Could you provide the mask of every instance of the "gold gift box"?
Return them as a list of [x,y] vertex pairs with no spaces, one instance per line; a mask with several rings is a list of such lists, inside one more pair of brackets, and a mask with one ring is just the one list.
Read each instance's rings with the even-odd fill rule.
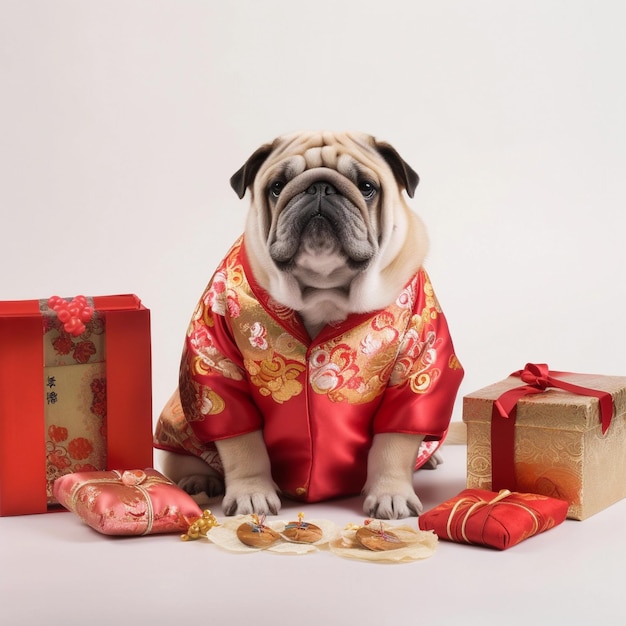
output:
[[[597,399],[550,388],[541,393],[524,397],[518,401],[514,443],[514,460],[518,491],[540,494],[565,500],[569,503],[568,518],[582,520],[626,497],[626,377],[619,377],[577,374],[565,374],[558,377],[573,384],[610,393],[613,399],[614,410],[611,424],[603,436]],[[463,419],[467,427],[467,487],[492,490],[491,456],[491,424],[493,403],[505,392],[525,384],[517,377],[511,377],[467,395],[463,399]]]

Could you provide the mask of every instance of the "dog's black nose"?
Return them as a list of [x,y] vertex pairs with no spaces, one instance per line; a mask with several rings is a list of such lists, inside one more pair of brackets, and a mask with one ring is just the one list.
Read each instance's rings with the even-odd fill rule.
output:
[[322,181],[318,181],[310,186],[306,191],[307,194],[314,195],[319,195],[323,196],[336,194],[337,192],[335,187],[329,183]]

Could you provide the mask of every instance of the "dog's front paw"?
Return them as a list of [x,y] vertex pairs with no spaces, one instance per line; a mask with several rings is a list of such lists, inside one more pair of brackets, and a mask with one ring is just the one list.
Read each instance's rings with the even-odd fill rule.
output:
[[181,478],[178,483],[178,486],[190,495],[196,495],[204,492],[209,498],[218,496],[224,494],[224,480],[216,474],[194,474]]
[[222,505],[224,514],[228,516],[234,515],[261,514],[277,514],[281,507],[281,503],[276,491],[276,486],[272,483],[249,483],[246,481],[242,481],[228,486]]
[[377,519],[400,519],[412,516],[419,516],[423,509],[422,503],[414,492],[397,494],[380,492],[382,493],[370,491],[366,496],[363,507],[364,514]]

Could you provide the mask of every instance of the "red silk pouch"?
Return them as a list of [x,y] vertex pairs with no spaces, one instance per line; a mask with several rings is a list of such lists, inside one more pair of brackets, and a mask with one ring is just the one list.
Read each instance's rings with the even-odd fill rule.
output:
[[202,516],[202,512],[192,497],[154,469],[141,470],[82,472],[65,475],[55,481],[53,491],[58,502],[77,515],[94,530],[107,535],[141,535],[187,531],[191,523]]
[[541,495],[506,491],[494,492],[477,489],[466,489],[455,497],[433,508],[419,517],[418,523],[421,530],[432,530],[440,539],[458,542],[485,546],[502,550],[509,548],[532,536],[545,531],[563,522],[567,516],[568,502]]

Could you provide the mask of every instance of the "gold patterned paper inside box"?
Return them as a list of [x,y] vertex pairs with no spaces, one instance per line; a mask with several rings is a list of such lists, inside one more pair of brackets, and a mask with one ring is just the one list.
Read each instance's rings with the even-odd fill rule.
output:
[[54,481],[60,476],[76,472],[106,470],[106,412],[105,321],[101,313],[95,312],[82,334],[76,337],[65,332],[57,317],[49,312],[46,305],[41,303],[44,322],[43,349],[44,357],[44,369],[43,376],[45,407],[46,465],[46,487],[49,504],[57,503],[52,490]]
[[[566,500],[569,504],[568,518],[582,520],[626,497],[626,377],[599,376],[579,374],[566,374],[558,377],[574,384],[610,393],[613,399],[614,411],[610,427],[603,436],[597,399],[550,388],[542,393],[525,397],[518,401],[515,431],[514,457],[518,491],[540,494]],[[463,400],[463,420],[467,426],[467,488],[492,489],[491,463],[491,419],[493,402],[506,391],[523,384],[518,377],[511,377],[467,395]]]

